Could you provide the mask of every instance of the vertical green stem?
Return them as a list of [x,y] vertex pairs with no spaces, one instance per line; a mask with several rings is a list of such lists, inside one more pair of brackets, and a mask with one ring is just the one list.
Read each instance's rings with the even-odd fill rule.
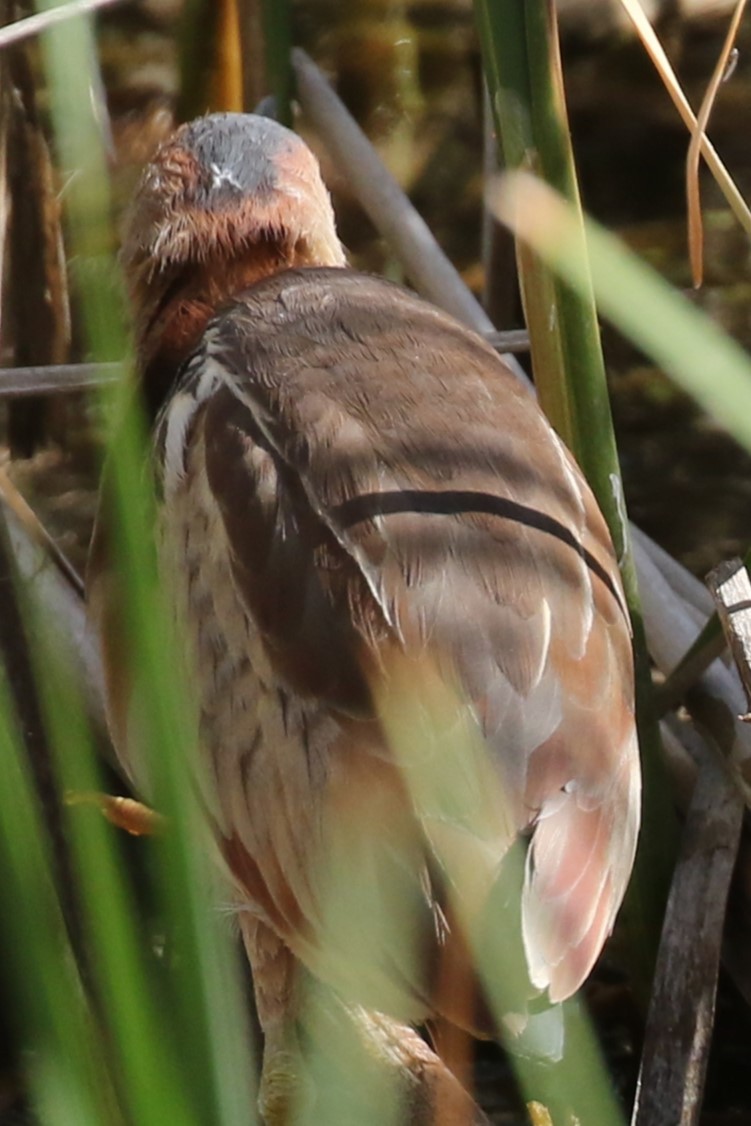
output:
[[292,36],[290,10],[288,0],[262,0],[263,32],[264,37],[268,87],[276,102],[278,120],[289,127],[292,123],[291,103],[293,90],[293,81],[291,63]]
[[178,121],[186,121],[206,111],[209,104],[212,67],[214,58],[218,27],[218,7],[213,0],[185,0],[180,22],[178,37],[180,84],[176,115]]
[[[147,467],[147,445],[140,416],[132,407],[131,387],[121,386],[110,445],[109,546],[122,597],[123,616],[129,635],[122,639],[131,660],[137,750],[150,761],[148,773],[159,808],[169,819],[170,831],[155,843],[154,854],[168,918],[179,938],[182,955],[169,973],[169,1003],[160,1006],[158,1017],[177,1067],[187,1109],[183,1114],[177,1094],[173,1100],[176,1122],[202,1121],[224,1126],[253,1122],[249,1055],[241,996],[227,942],[215,924],[207,896],[210,880],[188,757],[195,749],[195,733],[167,614],[158,584],[153,551],[155,520]],[[77,291],[80,297],[87,341],[94,359],[127,355],[120,280],[113,255],[108,176],[88,93],[97,55],[89,21],[70,21],[47,34],[44,45],[58,149],[63,167],[73,172],[66,197],[69,238],[75,254]],[[138,1121],[151,1122],[148,1074],[138,1088],[144,1103]],[[135,1002],[129,1012],[139,1016]]]
[[[576,457],[590,483],[609,526],[621,570],[633,626],[636,674],[637,713],[644,783],[643,829],[628,915],[637,974],[643,989],[651,975],[670,876],[676,836],[675,816],[661,758],[659,732],[652,712],[650,671],[629,536],[592,285],[579,294],[557,278],[529,250],[520,254],[521,284],[531,338],[535,379],[543,408]],[[582,216],[565,103],[557,28],[552,0],[474,0],[492,106],[507,168],[533,170],[564,196]],[[582,273],[589,278],[585,237],[581,224],[572,252],[580,260]]]

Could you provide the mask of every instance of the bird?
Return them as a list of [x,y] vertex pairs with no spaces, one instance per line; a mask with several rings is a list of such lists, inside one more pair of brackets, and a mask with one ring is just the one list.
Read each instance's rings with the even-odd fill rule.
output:
[[[261,1106],[268,1122],[285,1121],[303,976],[313,978],[395,1030],[439,1018],[474,1035],[488,1032],[487,1006],[440,985],[442,965],[459,965],[476,982],[467,938],[452,900],[452,848],[471,877],[473,909],[490,911],[491,934],[516,933],[521,993],[556,1005],[586,980],[614,923],[632,869],[640,818],[640,773],[634,713],[631,632],[617,561],[605,521],[584,476],[526,388],[485,340],[406,288],[349,267],[317,160],[301,137],[269,118],[220,112],[180,126],[146,166],[126,219],[121,256],[133,315],[139,389],[152,428],[159,566],[184,647],[203,767],[198,784],[205,818],[228,879],[249,962],[265,1041]],[[411,699],[404,742],[421,742],[432,772],[447,748],[482,748],[482,830],[449,810],[430,816],[415,797],[384,707]],[[102,640],[110,730],[123,764],[139,778],[133,679],[124,674],[108,567],[106,514],[96,525],[87,582],[90,610]],[[375,896],[376,912],[407,911],[409,936],[387,925],[375,938],[354,907],[339,912],[334,930],[325,924],[328,876],[333,865],[351,890]],[[345,935],[365,951],[357,973],[348,968]]]

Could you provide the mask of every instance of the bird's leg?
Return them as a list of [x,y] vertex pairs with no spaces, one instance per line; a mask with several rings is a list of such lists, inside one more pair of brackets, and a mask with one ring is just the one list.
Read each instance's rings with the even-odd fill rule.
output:
[[[487,1119],[439,1057],[410,1026],[360,1006],[346,1004],[326,986],[312,981],[277,935],[257,919],[243,914],[239,915],[244,944],[252,967],[258,1015],[265,1038],[259,1104],[265,1126],[287,1126],[316,1103],[315,1114],[309,1121],[357,1121],[358,1099],[365,1099],[372,1111],[372,1100],[391,1090],[403,1109],[403,1120],[414,1126],[487,1126]],[[336,1056],[322,1067],[333,1089],[314,1091],[304,1053],[312,1051]],[[357,1076],[357,1091],[351,1090],[353,1075]],[[304,1047],[297,1039],[302,1028]],[[343,1107],[347,1117],[341,1118]]]
[[285,1126],[306,1099],[306,1086],[302,1057],[297,1037],[298,991],[298,963],[287,947],[271,929],[256,918],[240,914],[241,933],[252,970],[257,1011],[264,1037],[263,1060],[259,1096],[259,1109],[266,1126]]
[[[413,1028],[380,1012],[344,1002],[324,986],[316,985],[315,1027],[309,1030],[319,1049],[330,1056],[325,1071],[332,1090],[319,1090],[316,1105],[319,1115],[315,1120],[347,1125],[363,1119],[372,1120],[375,1106],[382,1110],[383,1120],[419,1126],[489,1126],[489,1120],[432,1049]],[[301,1016],[307,1034],[306,1012]]]
[[367,1052],[383,1068],[398,1076],[405,1121],[414,1126],[489,1126],[489,1120],[441,1059],[410,1026],[377,1012],[348,1006],[353,1025]]

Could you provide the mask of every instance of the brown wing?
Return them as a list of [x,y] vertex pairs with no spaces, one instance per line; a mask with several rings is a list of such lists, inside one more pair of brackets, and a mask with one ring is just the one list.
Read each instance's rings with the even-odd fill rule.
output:
[[639,817],[639,778],[633,720],[630,639],[617,570],[606,528],[583,478],[533,402],[490,349],[446,316],[408,293],[383,281],[341,270],[301,270],[263,281],[217,318],[206,334],[194,394],[206,402],[202,418],[208,480],[224,519],[237,583],[280,676],[302,695],[324,697],[340,713],[367,714],[370,705],[362,660],[395,639],[407,654],[427,653],[465,694],[497,763],[520,830],[531,835],[522,906],[522,927],[531,980],[554,1000],[570,994],[589,970],[610,928],[630,872]]

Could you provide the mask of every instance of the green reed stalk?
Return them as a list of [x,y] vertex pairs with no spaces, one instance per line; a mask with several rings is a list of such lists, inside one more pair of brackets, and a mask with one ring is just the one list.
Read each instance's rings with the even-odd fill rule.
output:
[[211,77],[218,26],[218,4],[213,0],[185,0],[180,19],[178,39],[180,83],[176,111],[177,121],[186,121],[207,111],[209,104]]
[[65,929],[53,883],[49,842],[14,719],[14,708],[8,694],[5,669],[0,680],[0,769],[4,781],[0,791],[0,873],[6,907],[0,919],[0,931],[5,969],[4,984],[15,1010],[14,1029],[29,1052],[28,1077],[33,1100],[44,1122],[67,1123],[95,1126],[105,1121],[117,1124],[122,1121],[101,1045],[67,941]]
[[[626,915],[635,970],[643,993],[652,974],[677,836],[675,816],[660,753],[659,731],[653,716],[651,676],[633,562],[593,292],[588,276],[586,239],[580,221],[568,249],[583,283],[574,290],[526,245],[519,250],[520,280],[530,334],[535,381],[543,408],[578,460],[591,485],[607,521],[621,569],[634,635],[637,712],[644,784],[643,827]],[[581,209],[566,111],[553,0],[474,0],[489,93],[507,169],[533,171],[559,191],[581,221]]]
[[[83,824],[90,811],[72,810],[72,820],[81,820],[73,835],[96,962],[103,984],[104,1019],[114,1035],[117,1066],[122,1069],[129,1101],[139,1098],[137,1121],[191,1121],[243,1126],[254,1121],[252,1094],[254,1069],[244,1014],[243,990],[227,935],[219,925],[189,771],[196,745],[173,639],[156,581],[154,553],[154,518],[145,439],[129,387],[122,386],[116,399],[109,461],[113,555],[121,583],[123,616],[129,628],[126,639],[136,680],[135,711],[144,758],[150,762],[153,796],[169,827],[153,844],[152,864],[165,913],[164,930],[177,952],[150,1000],[144,993],[131,930],[138,930],[121,876],[106,858],[107,848],[101,829]],[[83,311],[90,356],[98,360],[127,354],[120,281],[114,258],[107,170],[89,95],[96,56],[90,22],[77,19],[47,34],[44,44],[58,150],[63,169],[71,173],[66,201],[76,292]],[[85,760],[85,739],[74,723],[62,721],[53,698],[54,727],[67,759]],[[160,1115],[147,1107],[149,1089],[153,1109],[163,1097],[169,1110]],[[117,935],[110,931],[107,915],[117,920]],[[144,1039],[139,1058],[138,1037]]]
[[288,0],[261,0],[266,76],[268,91],[275,99],[277,118],[283,125],[292,126],[292,115],[293,75],[291,64],[292,34],[290,6]]

